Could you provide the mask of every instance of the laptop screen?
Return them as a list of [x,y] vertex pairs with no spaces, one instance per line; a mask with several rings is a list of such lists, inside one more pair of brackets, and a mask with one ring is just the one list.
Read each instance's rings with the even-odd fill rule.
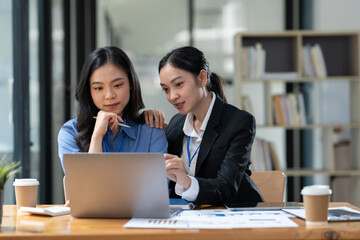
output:
[[70,202],[71,215],[75,217],[116,218],[147,217],[154,218],[162,218],[169,217],[169,202],[167,180],[165,166],[165,161],[163,154],[151,153],[76,153],[72,154],[64,154],[64,163],[66,174],[66,185],[68,198]]

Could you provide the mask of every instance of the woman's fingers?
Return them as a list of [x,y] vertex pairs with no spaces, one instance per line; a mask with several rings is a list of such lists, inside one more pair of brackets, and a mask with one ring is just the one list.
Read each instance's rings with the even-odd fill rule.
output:
[[123,120],[120,116],[116,115],[118,123],[122,123],[123,121]]
[[150,125],[150,127],[154,127],[154,123],[153,125],[154,120],[154,116],[152,110],[146,110],[148,111],[144,111],[145,124],[146,123],[148,125]]
[[110,126],[111,131],[112,130],[114,130],[118,127],[118,123],[117,116],[110,116],[108,121]]
[[176,168],[181,168],[181,164],[175,160],[173,159],[168,159],[170,160],[166,160],[165,163],[166,170]]
[[169,179],[175,182],[180,184],[180,185],[184,184],[188,182],[186,178],[188,177],[184,166],[184,160],[175,155],[169,154],[164,154],[165,160],[166,158],[165,164],[166,172]]
[[177,181],[176,175],[171,173],[167,173],[167,175],[168,179],[169,179],[174,182],[178,182]]
[[164,122],[165,120],[164,113],[162,110],[152,109],[153,110],[148,110],[144,111],[144,113],[145,123],[151,127],[154,127],[154,120],[155,122],[155,127],[158,128],[163,129],[168,126]]
[[121,122],[119,123],[123,122],[123,119],[121,117],[114,113],[110,112],[106,112],[101,110],[101,111],[98,112],[96,119],[96,124],[100,125],[98,126],[104,129],[102,130],[106,133],[108,125],[111,130],[118,128],[118,123]]
[[164,128],[164,114],[162,110],[159,110],[153,109],[155,118],[155,122],[156,128],[164,129],[162,128]]
[[176,158],[178,158],[178,156],[171,154],[165,153],[164,156],[165,160]]
[[170,163],[166,169],[166,172],[169,179],[186,188],[187,189],[190,187],[191,183],[191,179],[185,172],[183,168],[178,166],[179,163]]

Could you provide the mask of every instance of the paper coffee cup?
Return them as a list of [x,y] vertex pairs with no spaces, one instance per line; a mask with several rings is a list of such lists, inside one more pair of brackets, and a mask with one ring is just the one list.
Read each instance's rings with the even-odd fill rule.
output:
[[13,183],[14,188],[15,186],[15,193],[17,209],[18,209],[22,206],[31,207],[36,207],[37,201],[37,195],[38,187],[39,183],[37,179],[25,178],[23,179],[16,179]]
[[327,224],[328,218],[328,213],[329,199],[332,192],[328,185],[314,185],[310,186],[302,188],[301,194],[303,195],[305,211],[306,219],[306,225],[322,225]]

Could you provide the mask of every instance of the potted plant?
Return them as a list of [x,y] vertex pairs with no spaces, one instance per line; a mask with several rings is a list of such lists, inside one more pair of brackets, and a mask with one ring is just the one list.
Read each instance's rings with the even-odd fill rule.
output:
[[18,161],[16,162],[12,161],[12,154],[11,156],[5,155],[3,155],[0,160],[0,225],[2,221],[3,210],[2,212],[3,207],[4,191],[4,186],[6,182],[8,179],[13,177],[18,173],[21,171],[20,162]]

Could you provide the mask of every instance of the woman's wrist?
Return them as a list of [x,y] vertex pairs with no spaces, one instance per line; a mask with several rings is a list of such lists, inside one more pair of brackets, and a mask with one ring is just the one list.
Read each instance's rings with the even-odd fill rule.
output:
[[91,142],[94,141],[99,141],[100,140],[101,142],[104,136],[103,134],[99,133],[94,131],[91,137]]
[[186,176],[187,181],[186,182],[185,186],[184,186],[186,189],[187,191],[191,186],[192,181],[191,178],[188,176]]
[[94,132],[91,138],[90,146],[89,148],[89,152],[102,152],[102,144],[103,136],[101,134],[97,134]]

